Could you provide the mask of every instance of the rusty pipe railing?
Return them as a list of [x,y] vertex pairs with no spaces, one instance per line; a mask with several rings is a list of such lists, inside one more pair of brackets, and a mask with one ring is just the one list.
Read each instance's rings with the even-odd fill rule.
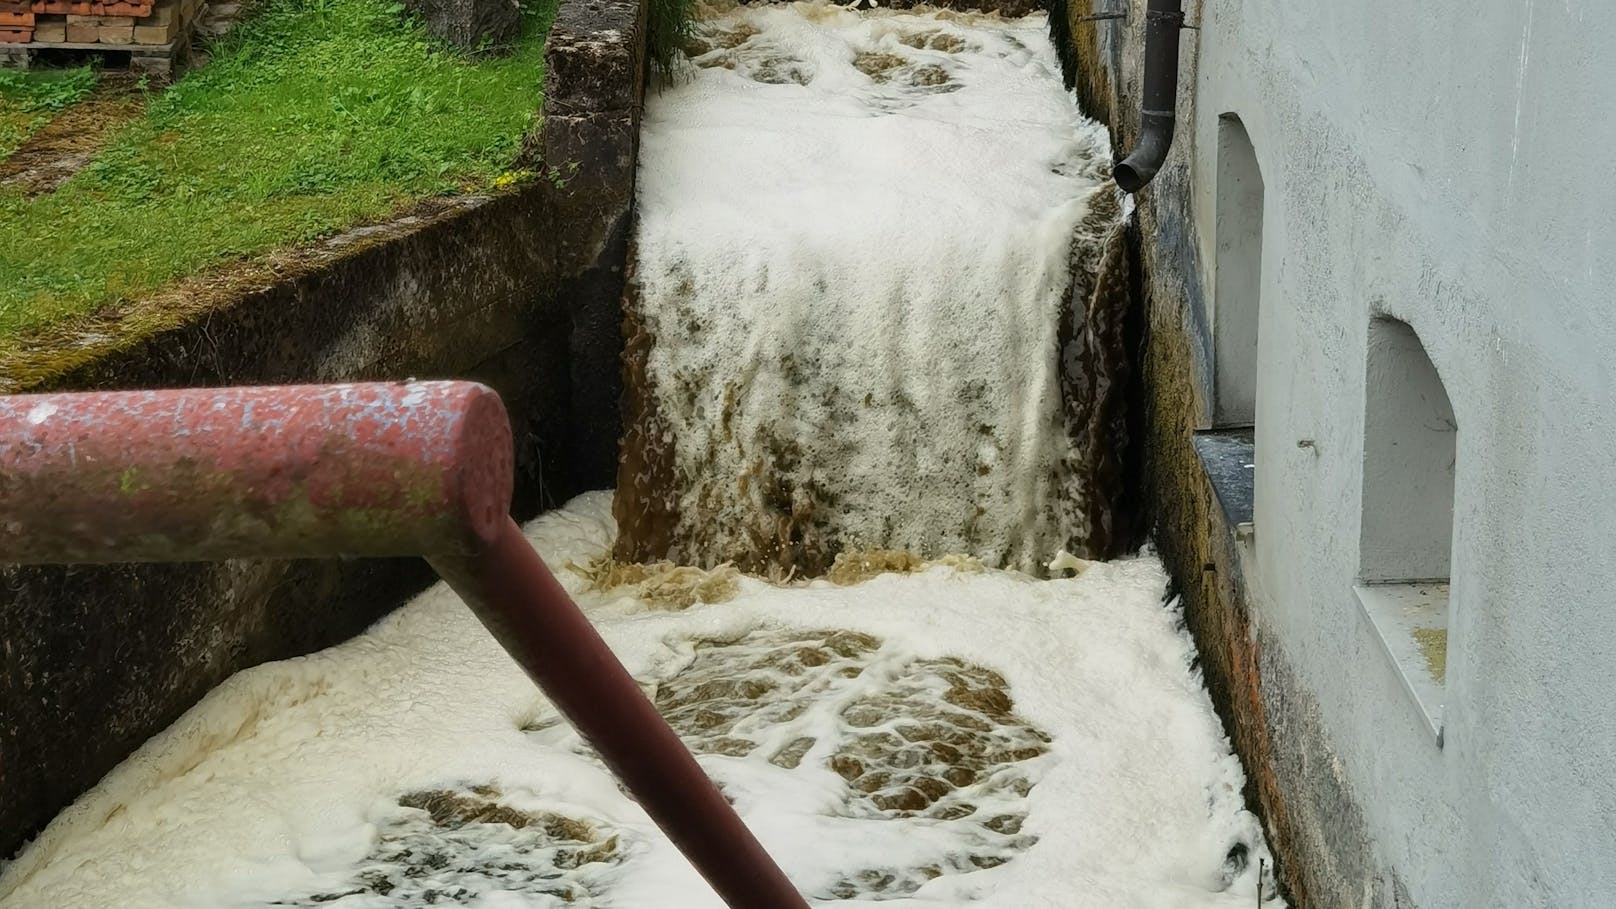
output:
[[507,512],[513,486],[511,433],[503,404],[492,390],[470,382],[426,382],[69,394],[0,397],[0,562],[38,564],[216,560],[230,558],[424,555],[602,757],[728,906],[740,909],[807,909],[804,901],[529,545]]

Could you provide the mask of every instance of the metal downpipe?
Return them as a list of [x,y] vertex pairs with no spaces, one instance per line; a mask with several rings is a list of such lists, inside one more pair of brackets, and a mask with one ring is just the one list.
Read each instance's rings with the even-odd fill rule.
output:
[[1175,130],[1179,59],[1180,31],[1183,27],[1182,0],[1148,0],[1147,8],[1141,122],[1138,140],[1132,153],[1114,167],[1113,176],[1118,186],[1126,192],[1135,193],[1151,181],[1160,169],[1171,147]]

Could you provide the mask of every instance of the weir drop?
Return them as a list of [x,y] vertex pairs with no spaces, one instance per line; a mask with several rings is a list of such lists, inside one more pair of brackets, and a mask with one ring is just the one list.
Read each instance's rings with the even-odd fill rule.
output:
[[1102,129],[1078,116],[1061,83],[1042,20],[950,13],[859,14],[834,6],[742,8],[709,20],[692,44],[689,75],[650,99],[642,139],[636,267],[627,301],[631,329],[628,434],[616,510],[623,531],[616,551],[624,559],[666,558],[705,565],[733,562],[748,570],[819,575],[838,553],[874,549],[969,554],[992,566],[1034,571],[1061,548],[1086,556],[1111,554],[1109,501],[1096,475],[1121,439],[1089,432],[1092,415],[1122,388],[1075,381],[1118,366],[1125,354],[1119,339],[1091,337],[1087,314],[1106,241],[1121,238],[1117,189],[1106,179],[1109,151]]

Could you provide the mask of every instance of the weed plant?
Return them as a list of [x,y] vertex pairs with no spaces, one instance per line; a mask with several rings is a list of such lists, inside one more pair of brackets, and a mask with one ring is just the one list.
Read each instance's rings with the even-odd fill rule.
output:
[[648,0],[648,44],[651,61],[665,74],[672,73],[677,54],[691,35],[696,12],[696,0]]

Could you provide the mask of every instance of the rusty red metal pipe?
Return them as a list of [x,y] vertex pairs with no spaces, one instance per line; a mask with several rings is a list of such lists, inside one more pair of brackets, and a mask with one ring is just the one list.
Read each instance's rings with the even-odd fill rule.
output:
[[497,393],[475,383],[436,382],[150,391],[0,397],[0,563],[69,563],[212,560],[245,557],[301,557],[414,555],[444,551],[468,552],[494,539],[508,514],[514,472],[509,421]]
[[804,901],[539,558],[507,513],[513,486],[512,439],[503,404],[492,390],[472,382],[430,382],[0,397],[0,563],[61,563],[216,560],[229,558],[424,555],[600,755],[727,904],[735,909],[807,909]]

